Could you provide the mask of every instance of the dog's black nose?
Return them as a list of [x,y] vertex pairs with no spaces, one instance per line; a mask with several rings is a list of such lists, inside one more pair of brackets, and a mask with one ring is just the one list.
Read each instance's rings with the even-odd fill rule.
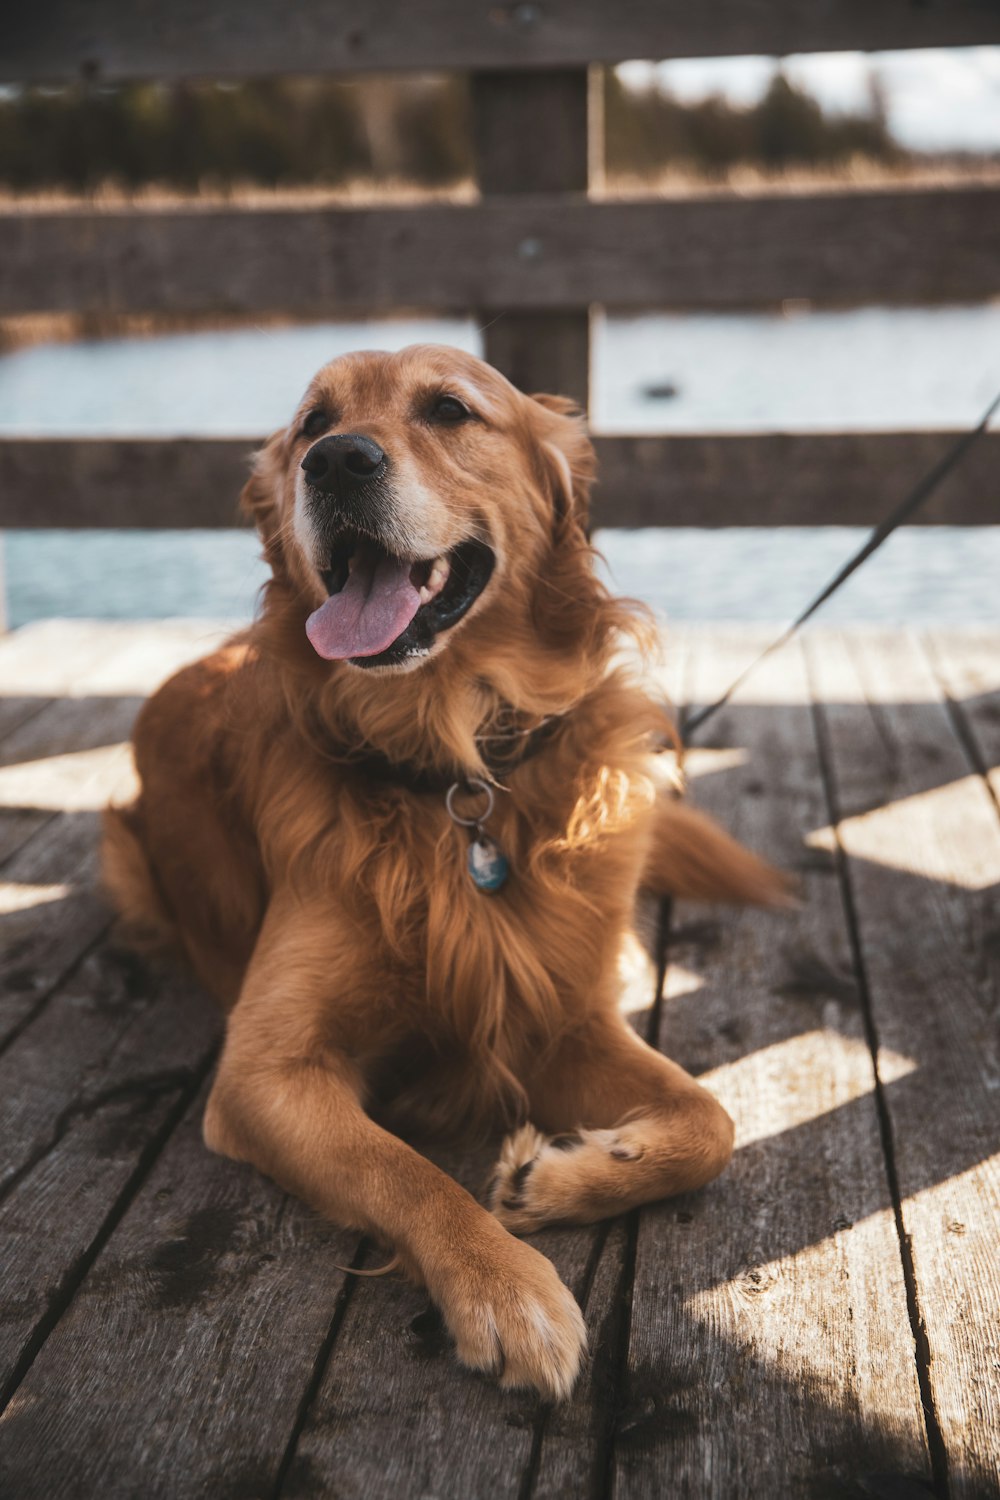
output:
[[359,434],[339,434],[326,437],[315,443],[308,451],[302,461],[301,466],[311,486],[324,493],[346,493],[379,476],[385,470],[386,456],[383,450],[371,439]]

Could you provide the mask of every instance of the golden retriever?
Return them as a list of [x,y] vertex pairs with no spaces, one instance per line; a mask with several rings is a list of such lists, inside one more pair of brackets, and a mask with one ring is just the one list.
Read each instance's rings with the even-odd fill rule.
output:
[[[595,575],[586,519],[594,457],[580,418],[563,398],[522,395],[491,367],[451,348],[415,345],[397,354],[360,353],[334,360],[315,376],[292,422],[260,451],[242,501],[259,528],[272,573],[260,617],[245,634],[166,683],[143,708],[134,734],[141,793],[134,807],[108,811],[105,854],[108,883],[127,918],[170,937],[228,1012],[225,1044],[203,1123],[209,1148],[252,1163],[335,1221],[374,1234],[437,1302],[464,1363],[558,1399],[571,1390],[586,1343],[581,1312],[549,1261],[513,1234],[554,1222],[590,1222],[707,1182],[728,1162],[734,1137],[729,1116],[683,1069],[642,1042],[617,1011],[617,960],[640,887],[725,899],[780,900],[782,878],[698,814],[654,793],[651,753],[663,716],[623,664],[622,637],[643,631],[636,609],[612,597]],[[507,1127],[487,1209],[401,1138],[403,1129],[462,1130]]]

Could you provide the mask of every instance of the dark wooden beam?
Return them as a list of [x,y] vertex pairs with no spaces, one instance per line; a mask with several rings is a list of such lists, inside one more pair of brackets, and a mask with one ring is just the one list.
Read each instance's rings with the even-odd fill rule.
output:
[[[472,78],[473,127],[479,186],[487,202],[491,197],[564,192],[584,193],[588,185],[588,73],[583,68],[569,71],[479,73]],[[586,412],[589,400],[589,315],[587,309],[520,312],[488,292],[476,313],[482,326],[485,358],[526,393],[548,391],[570,395]],[[524,236],[514,252],[529,265],[542,248],[531,236]]]
[[[899,432],[715,434],[647,437],[608,437],[595,440],[601,471],[595,507],[595,524],[609,526],[762,527],[796,525],[874,525],[928,472],[960,435],[954,431]],[[987,433],[912,522],[921,525],[994,525],[1000,522],[1000,433]]]
[[[594,502],[595,525],[624,528],[645,526],[744,527],[875,524],[935,463],[957,437],[953,431],[892,433],[712,435],[596,438],[601,475]],[[45,439],[6,439],[0,442],[0,528],[224,528],[240,524],[236,502],[254,445],[251,439]],[[926,525],[996,525],[1000,519],[1000,432],[987,433],[914,521]]]
[[895,303],[985,299],[1000,292],[1000,191],[979,185],[968,188],[597,203],[582,196],[521,193],[466,206],[266,211],[221,208],[155,211],[0,213],[0,315],[40,311],[187,313],[282,312],[307,316],[413,309],[576,312],[597,301],[613,307],[747,307],[800,297],[835,304],[881,301]]
[[797,0],[718,0],[702,5],[675,0],[483,0],[370,0],[362,7],[326,0],[253,0],[174,1],[171,5],[151,0],[48,0],[43,6],[26,0],[6,0],[0,32],[0,68],[4,81],[117,81],[141,78],[236,78],[284,73],[351,73],[364,70],[586,67],[589,63],[644,58],[977,45],[996,42],[1000,33],[997,0],[827,0],[816,6]]

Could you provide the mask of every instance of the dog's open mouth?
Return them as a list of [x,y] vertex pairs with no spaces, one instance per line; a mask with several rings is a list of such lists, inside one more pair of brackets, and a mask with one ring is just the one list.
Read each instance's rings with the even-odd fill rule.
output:
[[458,622],[486,586],[494,567],[494,553],[487,545],[474,539],[463,542],[446,554],[427,560],[405,559],[392,554],[380,544],[355,532],[342,532],[331,549],[328,567],[320,572],[330,597],[307,619],[307,635],[316,652],[327,660],[347,660],[361,667],[395,665],[412,656],[427,654],[437,634]]

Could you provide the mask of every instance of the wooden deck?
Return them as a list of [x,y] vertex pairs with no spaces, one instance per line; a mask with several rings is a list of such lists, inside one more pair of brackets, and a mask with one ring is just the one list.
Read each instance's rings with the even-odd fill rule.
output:
[[[599,1497],[984,1497],[1000,1490],[1000,633],[811,635],[768,662],[705,732],[692,760],[694,796],[752,845],[800,873],[806,901],[792,916],[677,907],[661,924],[662,960],[655,982],[638,963],[627,988],[637,1026],[715,1088],[739,1123],[733,1166],[710,1189],[595,1228],[537,1235],[586,1310],[593,1357],[573,1401],[552,1409],[459,1369],[424,1295],[397,1280],[352,1278],[338,1267],[379,1261],[358,1238],[330,1227],[253,1172],[209,1155],[200,1144],[200,1113],[220,1031],[210,1008],[184,979],[154,975],[116,946],[95,880],[98,808],[130,775],[124,741],[142,693],[215,639],[211,626],[44,623],[0,641],[0,985],[0,1492],[9,1500],[101,1497],[227,1500],[338,1496],[338,1500]],[[677,697],[707,702],[750,656],[755,633],[694,631],[672,643]],[[473,1187],[485,1168],[481,1158],[461,1167]]]

